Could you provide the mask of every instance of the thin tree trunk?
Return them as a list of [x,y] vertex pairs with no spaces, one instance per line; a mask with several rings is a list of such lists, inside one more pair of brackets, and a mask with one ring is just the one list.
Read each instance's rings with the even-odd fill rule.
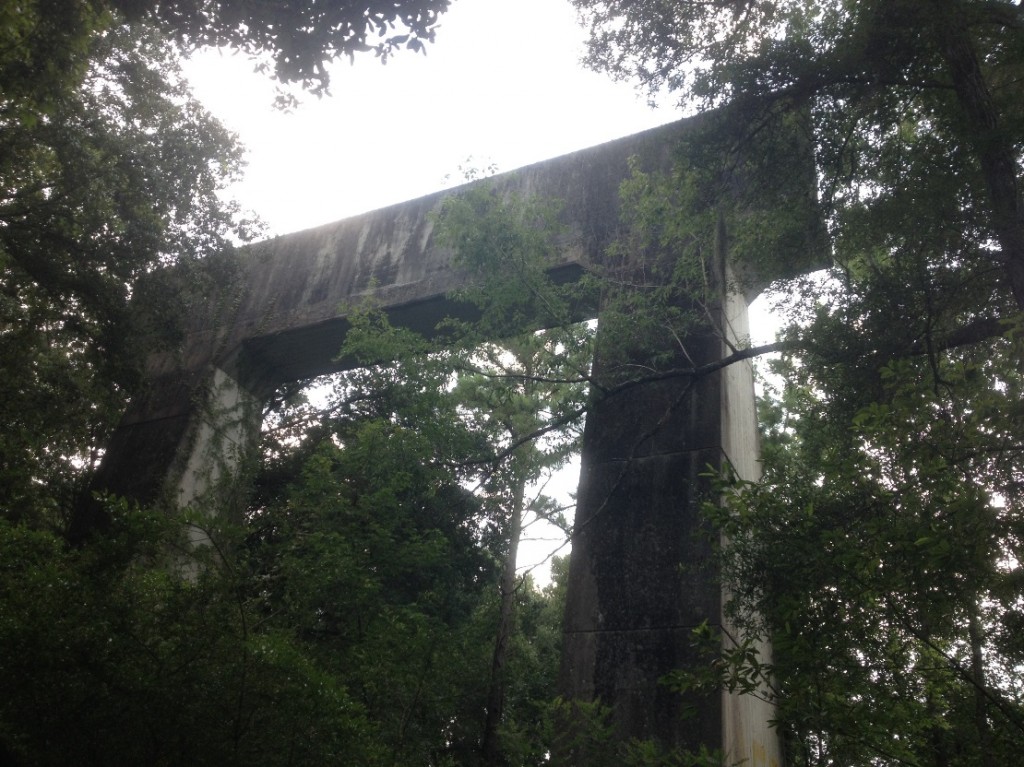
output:
[[987,684],[984,663],[984,631],[981,623],[978,605],[976,600],[972,600],[968,606],[969,611],[968,631],[971,648],[971,671],[975,681],[975,725],[978,733],[979,743],[978,752],[979,764],[990,764],[989,751],[991,740],[987,714],[988,702],[984,693]]
[[503,714],[506,686],[506,668],[509,651],[509,644],[515,620],[516,571],[519,540],[521,535],[526,482],[524,478],[517,478],[515,486],[508,533],[508,546],[502,569],[500,583],[500,613],[492,660],[492,666],[487,701],[487,709],[481,748],[484,767],[498,767],[503,763],[499,746],[498,730]]
[[1003,266],[1018,309],[1024,310],[1024,214],[1022,210],[1016,156],[1012,143],[1001,127],[1001,120],[984,76],[979,59],[969,32],[963,3],[958,0],[931,0],[937,11],[936,20],[941,54],[947,66],[958,101],[963,111],[970,134],[967,138],[972,144],[982,170],[992,208],[992,226],[1002,251]]

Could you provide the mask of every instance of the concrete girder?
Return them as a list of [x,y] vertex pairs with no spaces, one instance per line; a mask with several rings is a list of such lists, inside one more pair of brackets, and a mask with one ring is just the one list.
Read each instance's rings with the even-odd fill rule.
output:
[[[168,475],[182,465],[181,449],[186,451],[215,369],[223,371],[255,397],[264,398],[280,384],[343,369],[352,363],[336,358],[348,328],[347,310],[369,300],[386,310],[394,324],[430,334],[442,318],[466,311],[448,297],[465,283],[467,277],[451,267],[451,253],[433,244],[433,215],[447,196],[460,193],[456,188],[242,248],[227,264],[216,262],[222,282],[204,295],[192,298],[187,310],[184,339],[178,349],[152,354],[146,363],[147,386],[136,396],[111,440],[94,484],[99,490],[152,503],[178,484],[178,477]],[[563,200],[563,220],[567,226],[566,247],[550,270],[571,277],[603,254],[618,228],[619,186],[628,176],[631,157],[646,170],[669,168],[675,143],[695,129],[694,120],[675,123],[490,178],[497,191]],[[86,529],[96,522],[84,513],[75,527]]]

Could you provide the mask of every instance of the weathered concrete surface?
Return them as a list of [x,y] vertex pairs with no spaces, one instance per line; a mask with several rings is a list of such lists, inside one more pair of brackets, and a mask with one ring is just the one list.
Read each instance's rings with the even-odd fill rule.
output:
[[[461,190],[453,189],[246,247],[225,272],[230,275],[218,291],[200,297],[190,305],[186,335],[180,349],[152,356],[147,363],[148,386],[134,401],[109,445],[97,478],[97,488],[150,503],[179,484],[181,466],[190,460],[178,453],[191,450],[216,369],[224,372],[255,397],[264,397],[278,385],[343,368],[346,362],[335,359],[348,327],[347,310],[369,300],[388,311],[393,323],[429,333],[442,318],[465,311],[447,297],[465,283],[465,276],[452,268],[451,253],[433,244],[433,215],[446,197]],[[678,122],[489,179],[499,192],[543,196],[564,201],[565,247],[551,271],[569,276],[602,255],[618,227],[619,186],[629,173],[629,158],[636,158],[641,169],[668,169],[677,140],[695,130],[695,120]],[[81,518],[78,527],[88,527],[92,520]]]
[[[710,661],[694,644],[694,630],[705,624],[732,645],[736,634],[723,613],[724,597],[714,555],[717,533],[707,525],[701,506],[714,501],[707,473],[731,467],[741,478],[756,479],[760,473],[752,366],[747,360],[707,375],[660,377],[658,371],[685,371],[716,362],[748,344],[747,304],[724,262],[718,281],[719,299],[709,310],[706,331],[688,336],[676,355],[658,370],[651,366],[651,348],[672,348],[673,339],[637,339],[638,347],[613,362],[598,358],[593,375],[600,381],[625,363],[654,372],[649,381],[629,386],[598,400],[588,414],[584,438],[575,530],[569,574],[560,688],[567,700],[598,701],[611,709],[611,721],[624,738],[652,739],[665,748],[722,748],[725,764],[779,765],[782,759],[777,736],[767,725],[775,713],[766,701],[727,693],[682,696],[671,692],[661,679],[672,670],[700,667]],[[564,755],[573,765],[585,763],[571,753]]]
[[[739,478],[756,482],[761,477],[759,434],[757,422],[753,364],[751,360],[743,360],[724,368],[721,373],[721,415],[722,457]],[[726,764],[744,764],[753,767],[781,767],[783,758],[778,736],[767,724],[777,716],[767,689],[760,696],[740,695],[722,691],[722,747]],[[750,333],[746,299],[733,291],[726,294],[723,316],[726,346],[741,348],[748,346]],[[724,613],[720,622],[724,645],[735,646],[742,636]],[[763,643],[759,648],[763,660],[770,661],[770,647]],[[726,281],[731,282],[729,267],[726,261]],[[723,602],[729,595],[722,593]]]
[[[666,745],[722,747],[730,759],[768,766],[779,754],[773,733],[765,727],[771,712],[755,702],[719,696],[684,702],[657,682],[665,673],[698,662],[691,645],[691,629],[705,621],[722,628],[728,642],[731,629],[723,618],[721,587],[713,565],[711,536],[699,508],[709,491],[705,470],[732,463],[743,477],[755,474],[757,451],[750,368],[738,366],[696,379],[677,377],[645,382],[595,404],[586,424],[577,523],[570,575],[562,688],[566,697],[612,704],[620,733],[626,737],[654,737]],[[346,367],[336,356],[348,327],[347,310],[368,300],[387,311],[393,323],[430,333],[441,318],[466,311],[447,296],[466,280],[452,265],[451,254],[434,245],[432,214],[452,190],[265,242],[243,250],[229,267],[230,278],[191,305],[189,328],[181,348],[148,360],[149,388],[136,399],[108,447],[96,487],[148,503],[161,498],[178,507],[203,501],[253,448],[261,401],[279,384]],[[564,200],[565,247],[551,270],[567,278],[601,260],[619,229],[619,186],[628,175],[631,156],[646,170],[669,170],[675,144],[706,119],[680,122],[494,178],[496,190]],[[776,253],[779,264],[769,276],[747,273],[739,291],[728,292],[734,280],[719,274],[721,296],[706,332],[693,334],[672,364],[684,367],[720,360],[729,344],[745,336],[745,292],[752,295],[767,279],[817,263],[814,252]],[[790,203],[801,210],[814,194],[801,194]],[[697,703],[693,717],[683,717],[686,702]],[[614,373],[597,360],[595,374]],[[93,522],[85,514],[78,522],[85,529]],[[646,352],[628,350],[641,363]]]
[[[307,378],[339,367],[332,361],[344,338],[346,309],[369,299],[392,312],[397,322],[427,333],[454,308],[448,294],[465,284],[465,277],[451,266],[451,253],[433,244],[434,215],[445,198],[466,187],[459,187],[247,247],[237,259],[237,274],[223,296],[210,296],[194,315],[182,357],[167,357],[163,369],[195,368],[211,362],[227,369],[239,353],[271,384]],[[487,181],[500,192],[557,199],[564,202],[565,247],[552,269],[571,270],[600,257],[618,228],[619,186],[629,173],[628,160],[634,156],[642,169],[668,168],[677,139],[693,131],[695,121],[682,121],[503,174]],[[160,360],[150,363],[154,373],[162,372]]]

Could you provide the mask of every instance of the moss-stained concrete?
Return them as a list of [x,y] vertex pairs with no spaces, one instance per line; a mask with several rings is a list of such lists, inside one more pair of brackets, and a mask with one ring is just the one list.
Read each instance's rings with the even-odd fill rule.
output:
[[[167,476],[168,468],[180,464],[175,455],[189,433],[214,370],[221,369],[258,398],[283,383],[343,368],[346,362],[335,359],[348,327],[346,310],[370,299],[390,313],[392,322],[429,334],[443,317],[464,311],[447,296],[465,284],[465,277],[451,266],[451,253],[433,244],[433,216],[446,196],[460,192],[456,188],[242,248],[226,271],[221,261],[217,269],[233,276],[215,292],[191,298],[185,337],[179,349],[151,356],[147,363],[149,386],[135,400],[110,444],[98,479],[100,488],[149,502],[179,478]],[[669,167],[675,142],[693,130],[693,121],[683,121],[497,176],[489,180],[499,191],[561,199],[567,245],[552,270],[570,275],[591,260],[599,259],[617,230],[619,186],[629,173],[629,158],[638,157],[640,166],[651,170]]]

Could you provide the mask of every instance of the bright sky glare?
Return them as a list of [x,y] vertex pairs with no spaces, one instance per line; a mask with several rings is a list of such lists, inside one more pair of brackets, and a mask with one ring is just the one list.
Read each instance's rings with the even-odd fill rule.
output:
[[250,60],[213,50],[197,53],[185,69],[198,97],[249,148],[249,165],[245,180],[231,191],[244,206],[258,212],[275,235],[302,229],[423,195],[462,181],[460,166],[484,167],[493,163],[503,172],[678,119],[676,109],[651,109],[633,87],[581,67],[584,35],[567,0],[455,0],[426,55],[402,52],[383,66],[373,56],[337,61],[331,69],[332,96],[321,99],[301,94],[304,104],[289,114],[272,109],[275,85],[266,75],[255,74]]

